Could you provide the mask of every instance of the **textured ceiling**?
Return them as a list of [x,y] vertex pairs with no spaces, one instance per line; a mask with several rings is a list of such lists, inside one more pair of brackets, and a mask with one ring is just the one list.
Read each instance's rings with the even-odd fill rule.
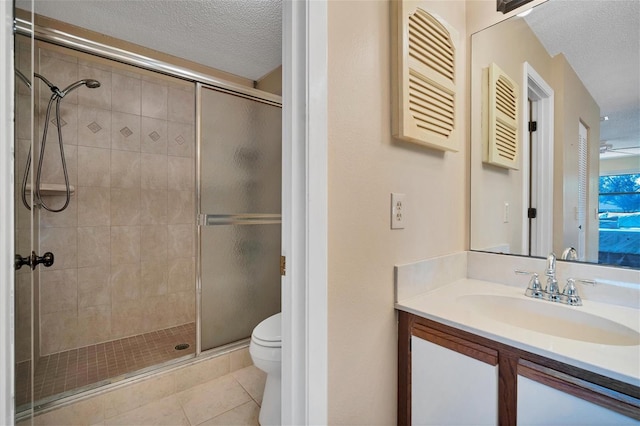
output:
[[[35,0],[36,13],[147,47],[254,80],[258,80],[281,64],[281,0],[66,0]],[[28,9],[30,1],[16,0],[17,7]]]
[[609,116],[609,121],[601,121],[601,141],[612,144],[615,149],[640,146],[640,0],[591,0],[587,1],[563,0],[551,0],[536,8],[525,19],[551,56],[562,52],[600,107],[602,116]]

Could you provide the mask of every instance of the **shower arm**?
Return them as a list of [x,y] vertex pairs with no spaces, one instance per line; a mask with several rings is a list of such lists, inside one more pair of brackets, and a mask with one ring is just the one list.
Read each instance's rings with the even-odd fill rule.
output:
[[24,84],[30,89],[32,88],[32,85],[28,78],[18,69],[16,67],[15,72],[15,73]]
[[[45,77],[38,73],[33,73],[34,77],[38,78],[41,80],[49,87],[53,94],[61,98],[65,96],[68,92],[74,89],[82,84],[86,84],[86,80],[82,80],[78,82],[74,83],[62,91]],[[30,89],[32,89],[32,83],[19,69],[15,68],[15,73],[22,82]]]

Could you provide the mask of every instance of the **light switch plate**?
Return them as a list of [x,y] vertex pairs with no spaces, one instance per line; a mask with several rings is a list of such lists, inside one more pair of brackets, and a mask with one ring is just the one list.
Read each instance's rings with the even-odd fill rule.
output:
[[404,229],[405,213],[405,194],[401,193],[391,193],[391,229]]

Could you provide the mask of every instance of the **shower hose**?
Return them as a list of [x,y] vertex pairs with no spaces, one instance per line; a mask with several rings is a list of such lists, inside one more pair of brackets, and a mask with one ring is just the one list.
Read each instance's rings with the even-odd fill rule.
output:
[[[84,85],[91,89],[100,87],[100,82],[90,79],[85,79],[77,81],[62,90],[55,86],[40,74],[34,73],[34,76],[43,81],[50,89],[52,93],[48,103],[45,118],[39,158],[38,158],[36,175],[35,188],[32,190],[35,202],[48,211],[53,212],[60,212],[66,209],[70,202],[71,193],[67,168],[64,152],[62,133],[61,127],[60,108],[61,100],[70,92]],[[59,147],[65,185],[65,191],[66,195],[64,204],[59,208],[54,208],[46,204],[42,197],[41,190],[42,169],[44,161],[49,122],[52,106],[55,100],[55,125],[57,129]],[[31,166],[32,148],[30,145],[25,171],[22,182],[22,202],[29,211],[32,207],[27,200],[27,183]],[[16,74],[31,90],[32,86],[28,79],[22,73],[16,69]]]

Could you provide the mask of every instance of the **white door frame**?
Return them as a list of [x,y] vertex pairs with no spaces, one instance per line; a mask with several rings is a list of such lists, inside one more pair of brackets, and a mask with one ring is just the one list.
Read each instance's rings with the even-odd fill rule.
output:
[[0,378],[0,424],[14,424],[14,291],[14,268],[13,264],[14,254],[14,193],[13,178],[14,172],[13,149],[14,130],[13,123],[14,106],[13,91],[14,84],[13,65],[13,1],[0,1],[0,92],[5,94],[0,101]]
[[[282,281],[283,343],[282,400],[282,424],[327,424],[327,113],[327,5],[325,1],[283,1],[283,203],[282,250],[287,259],[287,272]],[[13,97],[5,96],[0,103],[0,219],[0,372],[4,378],[0,384],[0,423],[14,424],[13,369],[13,243],[14,239],[13,212]],[[13,61],[12,2],[0,2],[0,85],[3,93],[13,93]]]
[[325,0],[283,1],[283,198],[282,251],[287,260],[287,270],[282,282],[282,425],[327,424],[327,142],[327,4]]
[[[527,61],[523,63],[523,94],[521,98],[522,106],[521,111],[526,112],[521,131],[522,148],[522,192],[523,196],[522,221],[523,225],[528,223],[529,177],[531,173],[529,161],[528,99],[532,99],[537,109],[534,114],[537,119],[537,141],[534,147],[535,153],[538,160],[535,165],[534,174],[537,178],[537,191],[534,195],[537,212],[536,226],[534,238],[537,252],[531,255],[538,256],[545,256],[552,251],[553,237],[553,194],[554,128],[554,91]],[[527,253],[529,239],[528,226],[522,226],[522,253]]]

